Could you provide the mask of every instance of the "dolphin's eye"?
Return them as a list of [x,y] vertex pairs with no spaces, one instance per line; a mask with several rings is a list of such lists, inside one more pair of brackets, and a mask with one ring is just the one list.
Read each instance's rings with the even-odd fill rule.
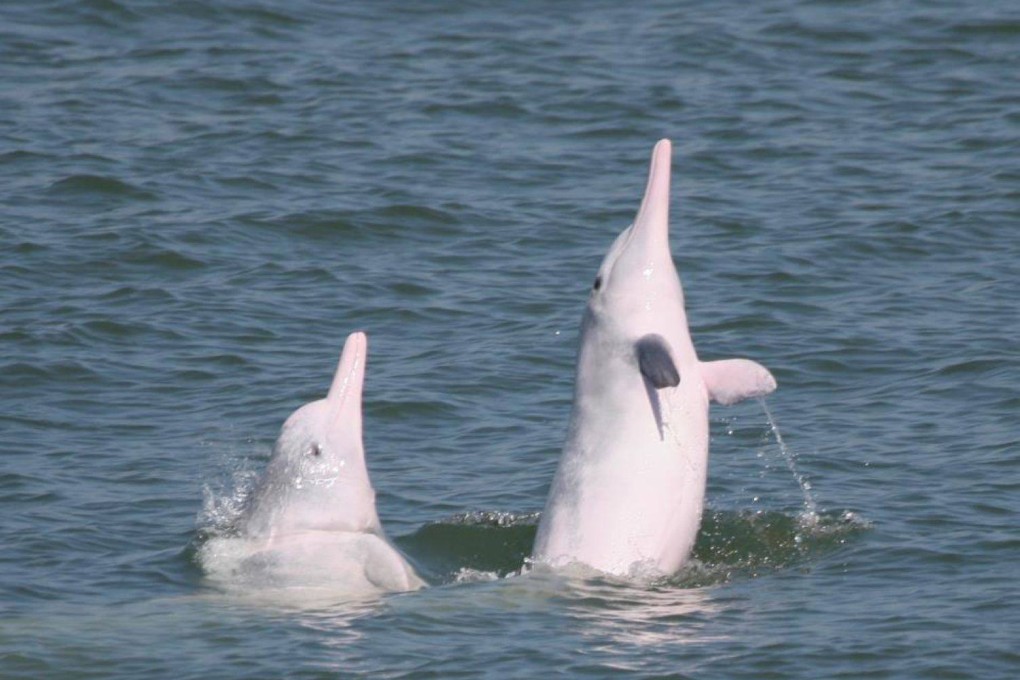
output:
[[317,443],[313,443],[309,451],[310,455],[315,457],[319,457],[322,452],[321,447]]
[[602,279],[601,275],[597,275],[595,279],[593,285],[593,290],[597,291],[601,288],[602,284]]

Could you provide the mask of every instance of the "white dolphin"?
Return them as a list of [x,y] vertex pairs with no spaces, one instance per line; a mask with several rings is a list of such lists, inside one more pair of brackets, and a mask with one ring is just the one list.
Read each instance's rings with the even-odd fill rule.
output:
[[348,337],[327,397],[302,406],[285,421],[267,467],[239,519],[237,536],[215,539],[203,547],[203,562],[214,578],[242,586],[318,588],[332,595],[361,595],[417,589],[425,585],[408,562],[386,538],[377,515],[374,491],[366,468],[362,434],[362,393],[367,352],[367,336],[357,331]]
[[708,459],[708,401],[727,404],[772,392],[777,384],[767,368],[747,359],[699,362],[688,328],[681,284],[670,253],[668,227],[671,145],[665,138],[654,147],[645,195],[633,224],[617,237],[598,271],[582,322],[573,407],[567,440],[538,529],[533,554],[533,562],[557,567],[579,563],[616,576],[674,574],[690,555],[701,520]]

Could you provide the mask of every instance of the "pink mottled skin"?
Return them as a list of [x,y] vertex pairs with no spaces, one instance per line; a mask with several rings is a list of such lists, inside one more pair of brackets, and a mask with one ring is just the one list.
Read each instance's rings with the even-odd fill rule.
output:
[[768,369],[748,359],[700,362],[689,333],[681,284],[669,248],[670,141],[662,139],[654,148],[645,195],[634,222],[614,241],[600,268],[582,322],[573,407],[566,443],[536,535],[534,562],[559,567],[578,563],[617,576],[675,573],[689,557],[700,523],[707,475],[709,400],[727,404],[774,391],[776,384]]

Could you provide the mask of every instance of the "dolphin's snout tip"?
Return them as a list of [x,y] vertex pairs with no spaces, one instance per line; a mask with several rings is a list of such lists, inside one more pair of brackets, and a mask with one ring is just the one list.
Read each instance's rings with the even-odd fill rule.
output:
[[348,335],[341,353],[339,363],[326,400],[341,403],[345,400],[347,395],[353,391],[357,391],[357,399],[360,404],[360,391],[364,376],[367,353],[367,334],[362,331],[356,331]]
[[668,163],[671,161],[672,149],[672,144],[670,138],[662,138],[654,145],[652,155],[654,159],[661,159],[660,162]]
[[636,230],[651,234],[658,234],[668,253],[668,228],[671,161],[671,142],[667,137],[658,141],[653,149],[645,192],[634,223]]
[[363,355],[367,348],[367,334],[364,330],[359,330],[354,332],[350,333],[345,343],[344,352],[345,354],[349,350],[358,355]]

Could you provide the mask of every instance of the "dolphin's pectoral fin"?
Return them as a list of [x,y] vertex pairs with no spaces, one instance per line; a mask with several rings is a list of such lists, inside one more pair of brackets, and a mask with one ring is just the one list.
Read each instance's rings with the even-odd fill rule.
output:
[[662,336],[655,334],[647,334],[636,342],[636,351],[639,367],[642,374],[655,388],[674,387],[680,383],[680,375],[666,341]]
[[648,380],[644,380],[644,384],[658,432],[660,440],[664,440],[664,425],[662,415],[662,408],[657,390]]
[[765,367],[749,359],[730,359],[700,363],[700,368],[710,399],[722,405],[731,405],[750,397],[764,396],[775,390],[777,385],[775,379]]

